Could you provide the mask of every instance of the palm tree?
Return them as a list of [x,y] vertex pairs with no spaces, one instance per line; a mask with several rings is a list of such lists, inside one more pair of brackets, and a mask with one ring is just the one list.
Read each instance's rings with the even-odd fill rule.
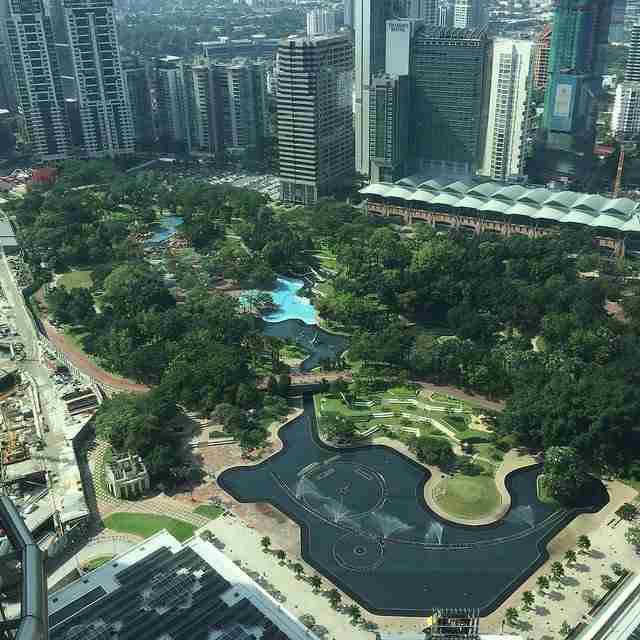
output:
[[530,610],[535,600],[534,594],[528,590],[524,591],[522,595],[523,607],[524,610]]
[[513,607],[509,607],[505,613],[505,618],[507,622],[510,626],[514,626],[517,622],[519,618],[519,614],[517,609]]
[[336,610],[341,601],[341,594],[337,589],[333,588],[328,593],[329,600],[331,605]]
[[351,620],[353,624],[357,624],[361,617],[361,613],[359,607],[355,605],[350,605],[347,610],[348,615],[351,617]]
[[538,577],[536,582],[538,587],[539,593],[542,595],[544,595],[545,590],[549,588],[550,584],[548,577],[542,575]]
[[576,552],[570,549],[565,552],[564,558],[567,564],[567,566],[571,566],[576,562],[577,558]]
[[280,562],[281,565],[283,565],[285,561],[286,557],[286,552],[281,549],[276,552],[276,556]]
[[591,542],[588,536],[583,534],[579,537],[577,541],[577,545],[580,550],[580,552],[586,554],[590,550],[591,546]]
[[297,578],[300,578],[304,573],[304,569],[303,565],[298,562],[294,564],[293,564],[292,568]]
[[269,537],[267,536],[266,536],[261,539],[261,544],[263,548],[263,551],[266,552],[268,551],[271,545],[271,541]]
[[557,561],[551,564],[551,571],[554,581],[560,584],[561,580],[564,575],[564,569],[562,565],[559,561]]
[[315,575],[311,576],[309,581],[311,585],[316,593],[320,591],[322,585],[322,581],[320,577],[318,575]]

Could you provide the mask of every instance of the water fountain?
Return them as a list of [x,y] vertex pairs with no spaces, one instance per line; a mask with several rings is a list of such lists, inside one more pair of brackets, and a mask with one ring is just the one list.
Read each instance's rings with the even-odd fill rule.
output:
[[512,522],[523,523],[532,529],[535,525],[535,517],[531,505],[522,505],[511,510],[506,519]]
[[375,512],[370,514],[367,519],[367,523],[371,523],[375,532],[384,539],[388,538],[393,534],[397,534],[409,530],[413,527],[404,522],[399,518],[393,515],[382,512]]
[[442,545],[443,541],[444,533],[444,529],[442,524],[434,520],[428,527],[425,536],[425,543],[430,544]]

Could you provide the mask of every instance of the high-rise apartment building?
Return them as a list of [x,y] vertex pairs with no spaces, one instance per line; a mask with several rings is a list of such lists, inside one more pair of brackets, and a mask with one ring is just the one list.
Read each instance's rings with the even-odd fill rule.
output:
[[18,110],[24,116],[26,133],[34,156],[41,160],[60,159],[66,157],[68,131],[65,113],[65,107],[50,17],[45,11],[42,0],[0,0],[0,17],[9,51],[8,61],[15,84]]
[[221,137],[226,147],[241,149],[258,146],[269,133],[270,127],[267,103],[267,63],[241,58],[228,63],[216,63],[215,74],[223,113],[222,118],[223,128]]
[[533,87],[537,90],[545,90],[548,81],[549,69],[549,54],[551,45],[552,29],[551,24],[545,24],[541,33],[536,37],[534,54],[533,77]]
[[354,24],[354,0],[343,0],[343,23],[345,27],[353,28]]
[[640,133],[640,22],[632,27],[631,40],[625,70],[625,80],[616,86],[616,95],[612,113],[611,126],[613,134],[621,141],[630,141],[637,138]]
[[546,89],[541,141],[544,146],[544,156],[542,161],[546,177],[570,178],[584,176],[589,170],[592,162],[597,114],[597,99],[601,92],[602,76],[607,48],[612,0],[557,0],[554,8],[553,30],[549,60],[549,80]]
[[330,194],[354,176],[354,141],[352,103],[353,49],[349,35],[339,34],[306,38],[292,38],[282,41],[278,51],[277,113],[279,148],[279,170],[282,198],[287,201],[310,203]]
[[392,182],[404,177],[406,169],[409,151],[409,80],[408,76],[394,76],[386,74],[373,79],[370,94],[370,148],[371,182]]
[[472,30],[438,27],[423,27],[417,31],[414,41],[411,74],[412,93],[411,98],[413,112],[412,125],[414,147],[412,151],[420,168],[438,166],[443,170],[472,173],[482,164],[487,117],[488,72],[490,67],[491,42],[484,30]]
[[484,160],[478,173],[499,181],[518,180],[523,178],[527,145],[532,68],[534,44],[529,41],[521,41],[497,38],[492,43],[492,55],[490,97],[486,138],[484,146]]
[[226,149],[233,151],[259,146],[270,133],[270,125],[267,102],[267,71],[265,63],[238,58],[229,63],[215,62],[205,59],[193,63],[184,61],[176,57],[167,57],[157,63],[158,132],[162,146],[215,155]]
[[613,0],[613,3],[611,13],[611,19],[608,38],[611,43],[623,43],[625,39],[624,35],[625,27],[625,17],[627,6],[627,0]]
[[454,0],[454,5],[453,26],[456,28],[464,28],[469,29],[486,27],[488,22],[488,16],[484,2],[484,0]]
[[134,57],[130,57],[122,59],[123,72],[131,109],[135,143],[142,145],[148,145],[153,143],[155,138],[154,125],[151,98],[151,90],[147,66],[141,61]]
[[186,68],[179,57],[173,56],[168,56],[157,61],[156,72],[157,127],[160,144],[166,149],[177,149],[185,151],[191,151],[191,131],[188,100],[188,87],[185,81],[185,75],[189,73],[190,67]]
[[78,91],[78,100],[83,140],[83,154],[92,157],[111,157],[134,152],[134,129],[130,103],[122,68],[113,5],[113,0],[62,0],[62,4]]
[[385,71],[385,41],[386,21],[390,14],[390,7],[386,0],[354,0],[354,18],[355,40],[354,62],[355,66],[354,88],[355,155],[356,171],[368,177],[370,171],[369,160],[369,97],[370,83],[373,76]]
[[337,17],[335,10],[321,7],[310,10],[306,15],[306,30],[307,36],[311,37],[316,35],[336,33]]
[[[0,64],[0,109],[8,110],[13,112],[17,110],[17,100],[14,80],[11,74],[9,63]],[[0,24],[0,60],[9,61],[9,50],[4,41],[4,36],[2,26]]]

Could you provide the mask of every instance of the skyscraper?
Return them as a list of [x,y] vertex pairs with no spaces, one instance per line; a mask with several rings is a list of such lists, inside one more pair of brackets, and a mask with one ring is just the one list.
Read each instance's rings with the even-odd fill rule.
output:
[[394,76],[385,74],[373,79],[370,94],[370,148],[371,182],[386,181],[390,182],[400,179],[405,173],[409,150],[408,142],[409,128],[409,76]]
[[25,121],[26,131],[33,155],[40,160],[62,159],[67,155],[67,128],[64,103],[50,17],[45,11],[42,0],[0,0],[0,13],[9,49],[9,62],[16,88],[18,108]]
[[78,101],[82,131],[83,154],[91,157],[115,156],[134,152],[134,132],[132,114],[122,68],[112,0],[62,0],[62,8],[73,60],[73,67],[78,89]]
[[385,39],[386,21],[389,16],[389,10],[386,0],[354,0],[355,57],[354,97],[355,135],[355,156],[356,172],[369,176],[369,91],[371,78],[385,70]]
[[627,0],[613,0],[611,15],[611,20],[608,38],[610,42],[617,43],[624,43],[624,35],[625,17],[627,5]]
[[551,43],[552,29],[551,24],[545,24],[542,32],[536,37],[535,44],[534,58],[533,87],[537,90],[545,90],[548,81],[549,67],[549,55]]
[[490,41],[484,30],[471,30],[440,27],[423,27],[417,31],[414,41],[411,75],[412,91],[411,97],[413,112],[412,122],[414,154],[420,167],[440,167],[444,170],[470,173],[476,170],[482,163],[487,115],[488,76],[490,57]]
[[310,10],[306,15],[306,32],[309,37],[317,35],[336,32],[336,12],[332,9],[331,9],[321,7]]
[[[15,86],[9,66],[9,64],[0,64],[0,109],[5,109],[14,112],[17,108],[17,100]],[[4,41],[4,36],[2,26],[0,24],[0,60],[10,61],[9,50]]]
[[225,148],[229,150],[245,150],[251,147],[259,147],[270,131],[267,103],[267,76],[265,63],[239,58],[228,63],[216,62],[206,59],[193,63],[183,61],[179,58],[169,56],[157,62],[158,130],[161,142],[166,149],[181,149],[215,155]]
[[589,169],[592,161],[597,113],[597,99],[601,91],[602,77],[608,39],[612,0],[557,0],[554,11],[552,40],[549,58],[549,79],[546,92],[541,141],[544,145],[544,172],[549,177],[562,177],[568,178],[584,176]]
[[283,199],[287,201],[310,203],[330,194],[354,175],[354,140],[352,104],[353,47],[347,34],[339,34],[305,38],[292,38],[282,41],[278,50],[278,73],[277,112],[279,147],[279,172]]
[[453,26],[457,28],[483,28],[487,26],[488,18],[483,0],[454,0],[454,7]]
[[147,145],[153,143],[155,137],[151,98],[151,90],[147,67],[143,62],[135,57],[130,57],[122,59],[123,74],[130,104],[133,122],[134,137],[136,144]]
[[612,132],[621,141],[630,141],[637,138],[640,133],[640,24],[636,24],[632,29],[630,45],[625,70],[625,80],[616,87],[616,94],[611,121]]
[[242,149],[259,146],[269,132],[269,120],[267,104],[267,83],[266,66],[264,62],[253,61],[243,58],[239,58],[227,63],[216,63],[215,68],[215,75],[220,103],[223,111],[222,116],[223,128],[221,138],[227,147]]
[[531,85],[533,53],[534,44],[529,41],[521,41],[497,38],[493,41],[490,98],[483,164],[478,173],[500,181],[519,179],[523,178],[528,134],[528,115]]

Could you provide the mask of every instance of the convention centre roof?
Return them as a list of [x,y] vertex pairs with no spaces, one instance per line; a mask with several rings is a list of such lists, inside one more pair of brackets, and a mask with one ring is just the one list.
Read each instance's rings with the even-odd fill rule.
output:
[[539,187],[535,188],[491,182],[474,183],[459,180],[449,183],[441,179],[422,180],[416,177],[407,177],[395,183],[373,183],[360,190],[360,194],[377,196],[386,199],[393,199],[406,202],[407,206],[419,207],[420,203],[444,206],[457,209],[468,209],[478,212],[507,217],[516,215],[531,219],[612,229],[623,232],[640,232],[640,203],[628,198],[608,198],[600,195],[554,190]]

